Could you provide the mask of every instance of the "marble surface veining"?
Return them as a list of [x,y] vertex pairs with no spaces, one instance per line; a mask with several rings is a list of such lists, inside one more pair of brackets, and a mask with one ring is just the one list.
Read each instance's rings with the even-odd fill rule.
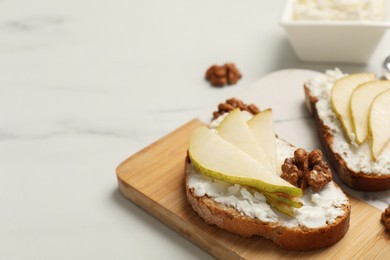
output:
[[[212,259],[209,255],[121,196],[118,191],[115,170],[116,166],[129,156],[188,121],[207,111],[212,111],[219,102],[250,89],[251,83],[272,71],[289,68],[302,68],[323,71],[330,67],[339,66],[345,71],[379,71],[382,58],[387,55],[389,39],[386,35],[368,66],[302,63],[296,57],[278,23],[283,1],[182,1],[174,0],[160,1],[86,0],[54,1],[0,0],[0,259]],[[203,77],[208,65],[233,61],[244,75],[237,85],[220,89],[210,87]],[[313,148],[304,139],[290,133],[295,124],[312,124],[307,115],[279,115],[275,118],[280,135],[308,149]],[[363,193],[358,195],[382,209],[388,201],[383,201],[382,193]],[[314,135],[309,130],[303,134]]]

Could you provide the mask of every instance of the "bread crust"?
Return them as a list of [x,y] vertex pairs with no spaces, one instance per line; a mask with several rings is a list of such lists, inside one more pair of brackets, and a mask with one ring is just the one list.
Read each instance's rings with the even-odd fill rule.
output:
[[305,251],[323,248],[334,244],[344,237],[349,228],[350,212],[350,204],[344,205],[343,209],[345,214],[337,219],[333,224],[329,224],[325,227],[311,229],[303,227],[288,228],[277,223],[265,223],[256,218],[249,217],[241,214],[238,210],[224,205],[215,201],[206,195],[198,198],[188,186],[187,167],[190,163],[188,159],[186,161],[186,193],[188,201],[194,210],[209,224],[214,224],[220,228],[241,236],[248,237],[255,235],[259,235],[263,237],[271,240],[282,248],[288,250]]
[[318,112],[315,105],[318,100],[315,96],[312,96],[308,87],[304,85],[305,98],[305,102],[306,106],[309,111],[314,117],[319,138],[323,148],[323,150],[329,162],[342,181],[352,188],[357,190],[368,191],[380,191],[390,189],[390,174],[384,175],[373,173],[368,174],[361,172],[356,172],[350,169],[344,159],[338,154],[333,151],[332,146],[334,138],[330,130],[323,122],[319,117]]

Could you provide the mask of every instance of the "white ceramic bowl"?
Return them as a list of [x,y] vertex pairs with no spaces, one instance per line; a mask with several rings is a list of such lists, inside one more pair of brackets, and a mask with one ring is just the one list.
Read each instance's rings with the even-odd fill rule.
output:
[[302,61],[319,62],[365,63],[367,63],[388,28],[390,28],[390,21],[377,22],[361,21],[298,21],[292,20],[292,0],[286,0],[286,4],[280,20],[280,24],[285,30],[292,46],[297,55]]

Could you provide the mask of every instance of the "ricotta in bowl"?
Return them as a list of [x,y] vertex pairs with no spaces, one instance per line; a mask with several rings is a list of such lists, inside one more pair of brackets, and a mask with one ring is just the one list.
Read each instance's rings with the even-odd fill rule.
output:
[[293,0],[293,8],[292,15],[294,20],[310,20],[347,21],[383,21],[386,17],[386,4],[385,0]]

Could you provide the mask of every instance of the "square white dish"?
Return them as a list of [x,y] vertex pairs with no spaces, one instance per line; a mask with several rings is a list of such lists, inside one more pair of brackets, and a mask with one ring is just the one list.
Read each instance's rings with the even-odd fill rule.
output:
[[280,19],[280,24],[285,30],[292,46],[299,59],[310,62],[330,62],[353,63],[367,63],[387,30],[390,26],[390,20],[380,21],[348,21],[294,20],[292,15],[293,11],[293,0],[286,0],[285,6]]

